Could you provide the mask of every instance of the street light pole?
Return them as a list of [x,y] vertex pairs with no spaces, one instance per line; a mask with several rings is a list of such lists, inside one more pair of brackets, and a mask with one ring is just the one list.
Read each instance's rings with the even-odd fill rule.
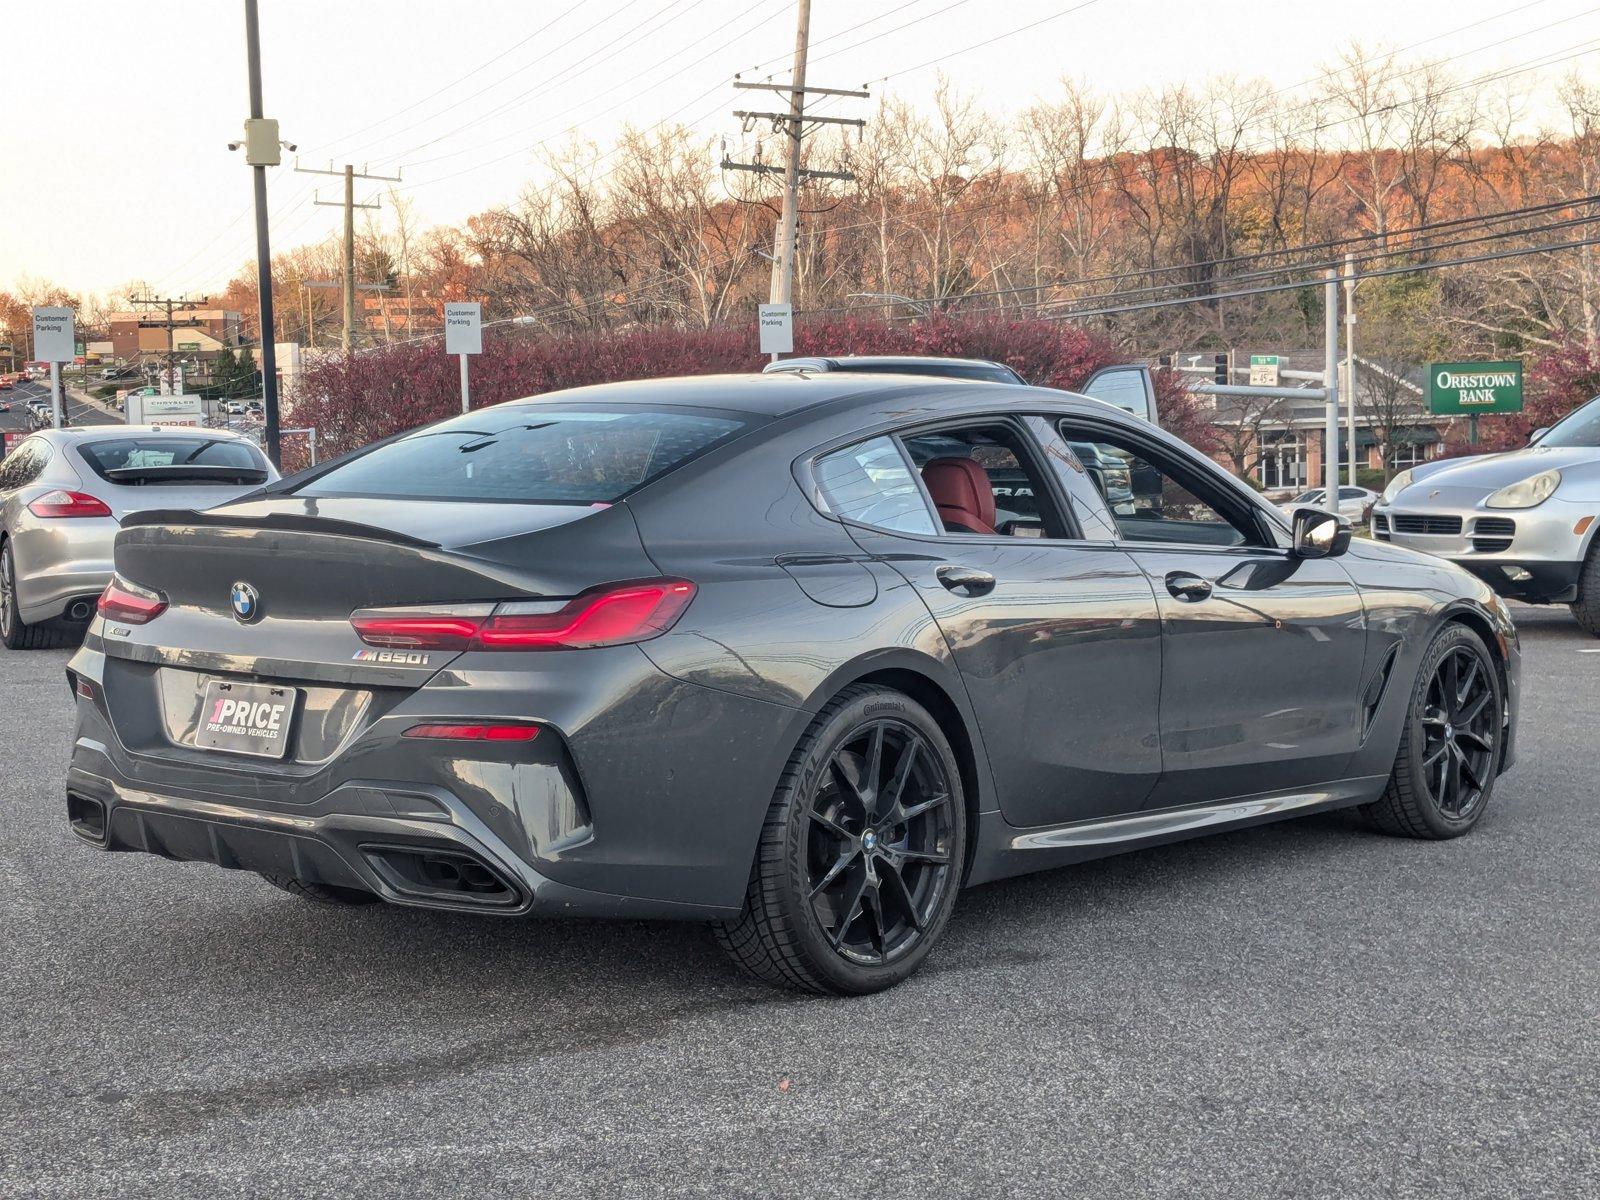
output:
[[1325,354],[1324,359],[1325,415],[1324,468],[1325,506],[1331,511],[1338,512],[1339,472],[1338,339],[1339,284],[1337,272],[1330,268],[1325,274]]
[[1356,318],[1355,314],[1354,299],[1356,287],[1354,254],[1347,252],[1344,265],[1345,335],[1345,365],[1346,411],[1348,426],[1349,462],[1348,481],[1351,487],[1357,486],[1357,386],[1354,344]]
[[263,95],[260,56],[257,0],[244,0],[250,113],[245,142],[248,161],[253,173],[254,214],[255,220],[262,385],[265,426],[264,438],[266,454],[275,465],[280,464],[280,420],[275,348],[275,323],[273,307],[272,278],[265,168],[280,161],[276,122],[267,122],[263,114]]

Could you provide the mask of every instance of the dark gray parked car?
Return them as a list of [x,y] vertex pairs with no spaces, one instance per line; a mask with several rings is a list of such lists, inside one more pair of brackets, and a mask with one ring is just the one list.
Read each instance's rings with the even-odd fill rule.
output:
[[[485,409],[398,437],[208,512],[168,511],[130,517],[115,541],[116,578],[69,673],[80,701],[66,800],[71,827],[90,844],[253,870],[301,897],[516,913],[646,916],[709,921],[732,956],[764,980],[823,992],[868,992],[905,978],[937,942],[963,885],[1295,814],[1359,805],[1385,830],[1448,838],[1474,826],[1513,750],[1520,653],[1508,612],[1483,583],[1447,563],[1379,543],[1351,545],[1347,521],[1317,509],[1286,518],[1180,442],[1101,403],[1038,388],[838,374],[660,380],[582,389]],[[1110,511],[1068,443],[1088,443],[1131,457],[1157,484],[1126,515]],[[990,471],[1023,473],[1037,504],[999,529]]]

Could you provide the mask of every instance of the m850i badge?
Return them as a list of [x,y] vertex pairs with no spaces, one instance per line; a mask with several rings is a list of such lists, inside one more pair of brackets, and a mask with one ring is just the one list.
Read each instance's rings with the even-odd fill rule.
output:
[[366,649],[354,652],[353,661],[369,662],[392,665],[425,666],[429,664],[430,658],[428,654],[414,652]]

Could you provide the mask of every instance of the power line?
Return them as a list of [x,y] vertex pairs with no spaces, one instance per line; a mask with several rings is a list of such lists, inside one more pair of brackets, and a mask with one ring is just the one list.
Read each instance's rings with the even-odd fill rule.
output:
[[[1320,281],[1298,281],[1261,285],[1248,289],[1088,309],[1079,309],[1046,317],[1052,320],[1067,320],[1176,306],[1219,301],[1326,285]],[[1438,270],[1452,267],[1580,248],[1600,244],[1600,236],[1557,244],[1513,249],[1454,259],[1376,269],[1351,274],[1349,278],[1357,281]]]
[[[1112,282],[1177,272],[1193,271],[1273,257],[1344,247],[1386,238],[1394,239],[1417,234],[1427,236],[1441,230],[1488,225],[1600,202],[1599,194],[1491,213],[1450,219],[1380,232],[1372,232],[1250,253],[1150,267],[1138,267],[1100,275],[1060,278],[1038,283],[945,295],[909,296],[905,299],[927,304],[1014,295],[1093,283]],[[1240,279],[1276,274],[1305,267],[1305,263],[1293,263],[1231,278]],[[881,300],[865,304],[829,307],[820,311],[838,313],[883,307]],[[1397,254],[1431,250],[1436,246],[1407,244],[1387,253]],[[1194,281],[1154,284],[1144,290],[1168,287],[1194,286]],[[1550,228],[1593,221],[1596,217],[1584,217],[1560,223]],[[1504,231],[1499,236],[1511,236],[1530,231],[1520,229]],[[1336,265],[1336,259],[1311,265],[1324,266]]]

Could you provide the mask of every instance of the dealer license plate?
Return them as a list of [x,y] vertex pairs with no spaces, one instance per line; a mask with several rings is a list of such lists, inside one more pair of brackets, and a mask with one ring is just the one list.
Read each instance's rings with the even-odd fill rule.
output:
[[196,736],[197,747],[268,758],[284,758],[288,747],[288,737],[298,692],[295,688],[214,680],[206,684]]

